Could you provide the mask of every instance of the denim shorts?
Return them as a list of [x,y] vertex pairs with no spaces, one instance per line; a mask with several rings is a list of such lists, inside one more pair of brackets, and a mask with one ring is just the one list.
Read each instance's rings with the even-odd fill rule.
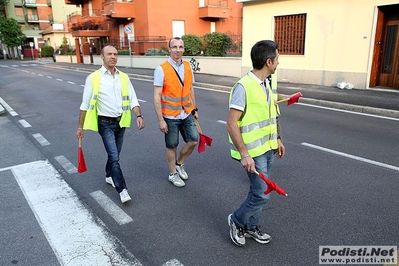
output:
[[183,119],[173,119],[163,118],[167,124],[168,128],[168,133],[165,134],[165,141],[166,147],[172,149],[177,147],[179,143],[179,131],[182,137],[185,142],[198,142],[198,130],[197,130],[193,115],[190,114],[187,118]]

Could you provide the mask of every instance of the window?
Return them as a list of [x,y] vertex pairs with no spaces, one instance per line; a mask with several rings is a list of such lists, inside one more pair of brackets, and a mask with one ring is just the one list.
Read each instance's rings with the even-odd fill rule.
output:
[[305,47],[305,40],[306,18],[306,14],[296,14],[298,15],[276,16],[275,19],[275,33],[274,40],[278,45],[278,49],[280,54],[296,55],[304,55]]
[[24,16],[23,9],[22,7],[15,7],[15,14],[16,16],[20,16],[23,17]]

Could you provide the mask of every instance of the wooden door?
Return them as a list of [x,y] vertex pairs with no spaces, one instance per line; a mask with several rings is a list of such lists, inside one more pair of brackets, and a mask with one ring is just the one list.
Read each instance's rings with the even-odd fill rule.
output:
[[393,20],[391,21],[387,21],[385,28],[385,33],[382,53],[381,60],[381,66],[379,78],[379,86],[391,87],[399,89],[399,20]]

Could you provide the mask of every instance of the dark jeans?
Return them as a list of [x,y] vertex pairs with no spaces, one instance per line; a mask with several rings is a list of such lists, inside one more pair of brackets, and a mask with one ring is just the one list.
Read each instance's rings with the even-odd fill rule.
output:
[[112,177],[115,187],[119,194],[123,189],[127,188],[125,181],[119,162],[119,157],[122,147],[125,129],[120,127],[117,119],[113,118],[109,118],[98,116],[98,131],[102,138],[104,146],[108,155],[108,157],[105,169],[107,177]]

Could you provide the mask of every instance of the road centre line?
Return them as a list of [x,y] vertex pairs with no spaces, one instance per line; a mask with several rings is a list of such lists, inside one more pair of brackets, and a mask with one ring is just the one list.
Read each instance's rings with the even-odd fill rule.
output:
[[25,119],[21,119],[20,121],[19,119],[19,123],[25,128],[31,127],[31,126]]
[[341,152],[330,149],[315,145],[304,142],[300,144],[302,145],[319,150],[320,150],[334,154],[348,158],[371,164],[382,167],[397,171],[399,171],[399,167],[393,166],[388,164],[382,163],[364,158],[356,156]]
[[[117,238],[112,235],[101,220],[90,212],[80,201],[74,190],[62,179],[54,167],[47,161],[38,161],[0,169],[0,171],[11,170],[26,199],[45,235],[48,241],[61,265],[112,265],[135,266],[143,266],[126,248]],[[124,254],[123,258],[120,254]]]
[[65,172],[66,171],[70,174],[78,173],[77,172],[77,168],[65,157],[61,155],[62,156],[57,156],[53,158],[64,168]]
[[91,193],[90,194],[105,211],[120,225],[123,225],[133,221],[133,219],[128,215],[118,206],[107,196],[101,191],[99,190]]
[[42,146],[46,146],[51,144],[39,133],[35,133],[37,134],[32,134],[32,135]]

